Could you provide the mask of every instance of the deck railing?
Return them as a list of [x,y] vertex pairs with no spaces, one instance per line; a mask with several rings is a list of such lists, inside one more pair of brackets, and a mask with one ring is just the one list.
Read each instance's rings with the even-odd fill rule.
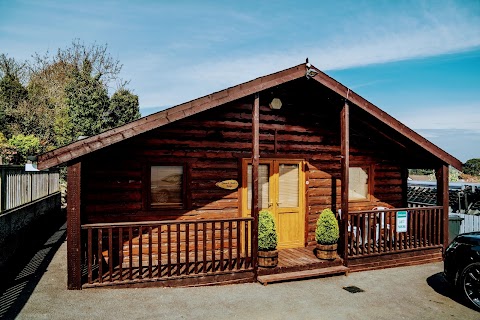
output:
[[253,217],[213,220],[178,220],[130,223],[92,224],[82,226],[84,242],[83,258],[84,272],[83,282],[92,285],[116,283],[175,279],[201,275],[215,275],[253,270],[251,243],[251,230]]
[[[440,206],[428,206],[430,207],[401,208],[377,210],[357,211],[349,212],[348,219],[348,234],[347,253],[349,259],[361,258],[369,256],[389,254],[397,252],[423,249],[431,247],[440,247],[442,244],[443,216],[443,208]],[[406,232],[397,232],[396,228],[397,224],[397,213],[402,211],[407,212],[407,219]]]

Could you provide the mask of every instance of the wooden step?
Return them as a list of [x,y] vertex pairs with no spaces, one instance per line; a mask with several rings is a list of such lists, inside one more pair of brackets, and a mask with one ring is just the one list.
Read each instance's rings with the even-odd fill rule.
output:
[[348,276],[349,268],[344,266],[336,266],[332,267],[317,269],[300,271],[284,273],[259,276],[257,280],[264,285],[266,285],[269,283],[286,281],[293,280],[312,278],[322,276],[340,274],[344,274]]

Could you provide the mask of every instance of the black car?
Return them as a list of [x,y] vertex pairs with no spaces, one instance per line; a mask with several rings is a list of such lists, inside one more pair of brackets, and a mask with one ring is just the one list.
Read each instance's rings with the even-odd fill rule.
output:
[[480,232],[473,232],[458,235],[447,248],[444,257],[444,274],[447,281],[457,288],[462,295],[478,309],[480,309]]

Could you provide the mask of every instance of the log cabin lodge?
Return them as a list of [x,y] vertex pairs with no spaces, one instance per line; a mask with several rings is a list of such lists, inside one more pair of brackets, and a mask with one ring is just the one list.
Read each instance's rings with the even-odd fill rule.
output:
[[[40,170],[62,165],[68,166],[67,247],[68,289],[77,289],[102,286],[179,286],[260,281],[264,283],[281,280],[441,261],[448,240],[448,175],[449,165],[461,170],[462,163],[357,94],[309,64],[305,63],[176,106],[37,156],[37,165]],[[319,212],[330,207],[340,221],[339,259],[323,263],[314,256],[315,227]],[[279,266],[269,269],[259,268],[257,262],[257,245],[258,211],[267,207],[274,215],[279,239]],[[435,206],[411,207],[407,200],[408,168],[435,169],[437,182],[437,202]],[[408,211],[407,228],[401,232],[396,229],[397,212]]]

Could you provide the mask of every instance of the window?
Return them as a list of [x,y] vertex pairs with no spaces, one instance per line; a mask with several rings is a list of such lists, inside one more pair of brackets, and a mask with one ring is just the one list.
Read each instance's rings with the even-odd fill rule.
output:
[[160,166],[151,166],[150,181],[150,208],[175,207],[183,207],[184,181],[183,176],[184,166],[172,166],[162,165]]
[[[269,185],[269,178],[270,172],[269,174],[270,166],[267,164],[259,164],[258,172],[259,184],[258,182],[259,188],[258,204],[260,209],[267,209],[269,206],[269,192],[270,194]],[[247,199],[247,206],[249,210],[251,209],[252,199],[252,165],[248,164]]]
[[370,192],[369,187],[369,171],[370,171],[368,167],[349,167],[349,200],[355,201],[364,200],[369,200],[369,196]]

